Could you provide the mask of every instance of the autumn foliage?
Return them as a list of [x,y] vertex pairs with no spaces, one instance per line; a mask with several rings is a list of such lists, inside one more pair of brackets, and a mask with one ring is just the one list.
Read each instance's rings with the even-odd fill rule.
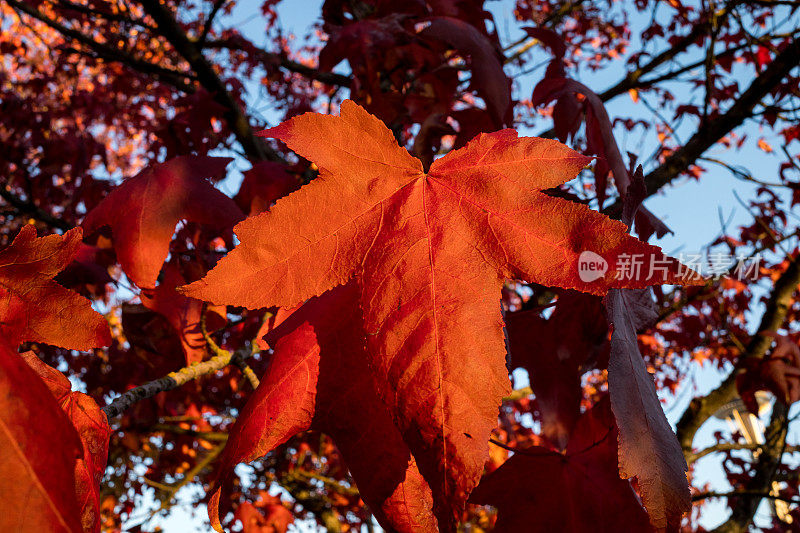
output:
[[[800,201],[797,62],[800,15],[795,2],[536,2],[324,0],[313,14],[297,2],[138,0],[0,0],[0,111],[0,210],[0,530],[13,532],[182,531],[196,527],[251,533],[296,530],[434,532],[734,531],[790,531],[800,520],[793,404],[800,399],[800,260],[796,206]],[[657,244],[672,232],[667,215],[647,199],[688,177],[702,187],[713,170],[752,185],[744,222],[704,243],[706,262],[680,262]],[[313,31],[302,39],[284,32],[281,18],[300,14]],[[735,163],[756,153],[772,158],[770,171]],[[610,89],[595,89],[592,72],[615,72]],[[261,20],[258,31],[236,23],[242,16]],[[627,135],[641,135],[640,153],[631,153]]]

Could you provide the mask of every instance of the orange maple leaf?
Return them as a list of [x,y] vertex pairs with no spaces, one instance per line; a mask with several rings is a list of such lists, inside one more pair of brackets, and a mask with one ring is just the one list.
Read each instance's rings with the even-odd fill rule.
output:
[[[657,283],[682,283],[677,261],[664,257],[660,249],[628,236],[625,226],[581,205],[545,195],[542,190],[557,186],[574,177],[591,160],[553,140],[520,137],[511,129],[483,135],[434,162],[426,175],[420,162],[397,144],[388,127],[351,101],[344,101],[340,116],[307,113],[262,133],[279,139],[319,167],[321,177],[276,203],[272,210],[241,222],[234,228],[242,243],[201,280],[184,288],[186,295],[222,304],[259,308],[275,305],[291,307],[355,277],[359,287],[368,355],[377,386],[432,493],[440,528],[448,530],[480,478],[502,397],[510,391],[506,366],[503,324],[499,300],[504,279],[514,278],[602,295],[611,287],[642,287]],[[616,279],[623,254],[640,254],[643,259],[662,261],[666,269],[633,279]],[[608,271],[589,282],[580,279],[578,256],[587,249],[604,258]]]

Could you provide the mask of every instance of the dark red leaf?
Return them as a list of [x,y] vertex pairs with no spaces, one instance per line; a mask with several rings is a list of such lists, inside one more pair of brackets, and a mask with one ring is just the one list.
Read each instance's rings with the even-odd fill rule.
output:
[[222,175],[231,158],[199,156],[179,156],[164,163],[151,166],[134,177],[127,180],[115,189],[86,216],[83,226],[89,234],[103,226],[111,226],[117,257],[127,276],[141,288],[153,288],[163,263],[169,253],[169,245],[178,222],[182,219],[205,224],[220,230],[229,228],[245,217],[234,201],[208,183],[207,178]]
[[472,502],[492,505],[498,508],[498,517],[494,532],[513,532],[548,533],[556,531],[567,533],[603,532],[614,533],[622,531],[636,533],[652,531],[646,514],[628,481],[620,479],[617,468],[616,430],[607,400],[603,400],[578,420],[572,433],[566,453],[562,454],[537,446],[518,451],[497,470],[485,476],[471,497]]

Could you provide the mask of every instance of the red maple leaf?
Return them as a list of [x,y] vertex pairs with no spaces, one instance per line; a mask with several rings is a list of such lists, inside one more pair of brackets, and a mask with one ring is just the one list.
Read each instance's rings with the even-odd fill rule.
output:
[[52,279],[69,264],[76,255],[81,245],[81,228],[75,228],[62,235],[53,235],[37,238],[34,226],[25,225],[10,246],[0,252],[0,333],[4,338],[3,342],[13,348],[26,341],[40,342],[77,350],[85,350],[110,344],[111,338],[107,322],[92,308],[89,300],[61,286]]
[[233,469],[238,462],[250,462],[264,455],[297,433],[311,429],[323,431],[332,437],[349,467],[363,498],[381,524],[390,530],[413,532],[436,531],[430,489],[417,470],[414,460],[398,429],[394,426],[389,409],[379,397],[368,364],[361,321],[346,310],[357,309],[358,289],[354,282],[311,300],[288,317],[268,334],[267,341],[275,347],[270,365],[257,390],[247,403],[232,429],[220,462],[218,483],[208,504],[212,525],[221,531],[219,506],[227,508],[223,495],[232,479]]
[[60,372],[41,361],[33,352],[24,352],[21,356],[45,384],[79,434],[83,450],[83,457],[75,462],[76,493],[81,510],[81,519],[84,531],[100,531],[100,485],[107,463],[109,440],[111,432],[107,417],[94,400],[84,393],[71,391],[71,382]]
[[65,531],[76,533],[82,532],[82,505],[76,496],[76,469],[84,454],[82,443],[77,431],[43,381],[29,366],[22,357],[6,345],[0,342],[0,418],[0,501],[4,502],[0,516],[0,531]]
[[515,532],[546,533],[557,531],[566,533],[603,532],[609,533],[622,531],[637,533],[652,531],[647,516],[629,482],[619,478],[617,471],[616,430],[608,402],[605,398],[580,417],[572,433],[565,453],[561,454],[540,446],[535,446],[518,451],[497,470],[485,477],[470,498],[472,502],[492,505],[498,508],[498,517],[494,532]]
[[[275,305],[289,307],[357,277],[369,361],[378,388],[432,492],[440,527],[448,529],[480,477],[501,400],[509,391],[499,296],[505,279],[513,278],[600,294],[614,287],[693,281],[677,275],[679,263],[663,256],[660,249],[628,236],[625,226],[583,206],[541,193],[570,179],[590,160],[555,141],[520,137],[512,129],[481,135],[467,145],[434,162],[426,175],[418,161],[397,145],[389,128],[351,101],[343,102],[341,116],[304,114],[263,133],[281,140],[320,168],[320,178],[276,203],[272,210],[244,221],[235,228],[242,243],[205,278],[187,287],[186,294],[216,303],[258,308]],[[651,272],[636,279],[617,279],[624,254],[641,254],[642,259],[663,261],[667,275]],[[578,255],[588,249],[602,257],[609,269],[597,278],[586,282],[579,274]]]
[[110,430],[106,416],[92,399],[84,394],[71,392],[70,383],[64,375],[41,362],[33,353],[16,354],[13,349],[24,341],[35,341],[80,350],[111,344],[109,326],[85,298],[61,286],[52,279],[70,263],[81,247],[82,230],[77,227],[64,234],[37,238],[35,227],[25,225],[10,246],[0,252],[0,330],[5,336],[0,347],[0,387],[4,392],[0,401],[0,483],[0,501],[20,511],[0,513],[0,529],[7,531],[36,530],[96,531],[100,526],[99,483],[105,468]]
[[169,245],[179,220],[184,219],[205,224],[220,230],[230,227],[244,217],[234,201],[215,188],[205,179],[222,175],[231,158],[199,156],[179,156],[164,163],[151,166],[123,183],[99,203],[85,218],[83,225],[88,235],[103,226],[111,226],[117,257],[127,276],[141,288],[154,288],[161,267],[169,252]]

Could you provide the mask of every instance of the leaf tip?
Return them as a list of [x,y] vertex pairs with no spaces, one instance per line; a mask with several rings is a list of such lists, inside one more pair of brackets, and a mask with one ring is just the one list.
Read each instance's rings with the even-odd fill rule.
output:
[[207,508],[211,526],[217,533],[225,533],[220,521],[219,512],[219,506],[222,487],[218,482],[211,495]]

